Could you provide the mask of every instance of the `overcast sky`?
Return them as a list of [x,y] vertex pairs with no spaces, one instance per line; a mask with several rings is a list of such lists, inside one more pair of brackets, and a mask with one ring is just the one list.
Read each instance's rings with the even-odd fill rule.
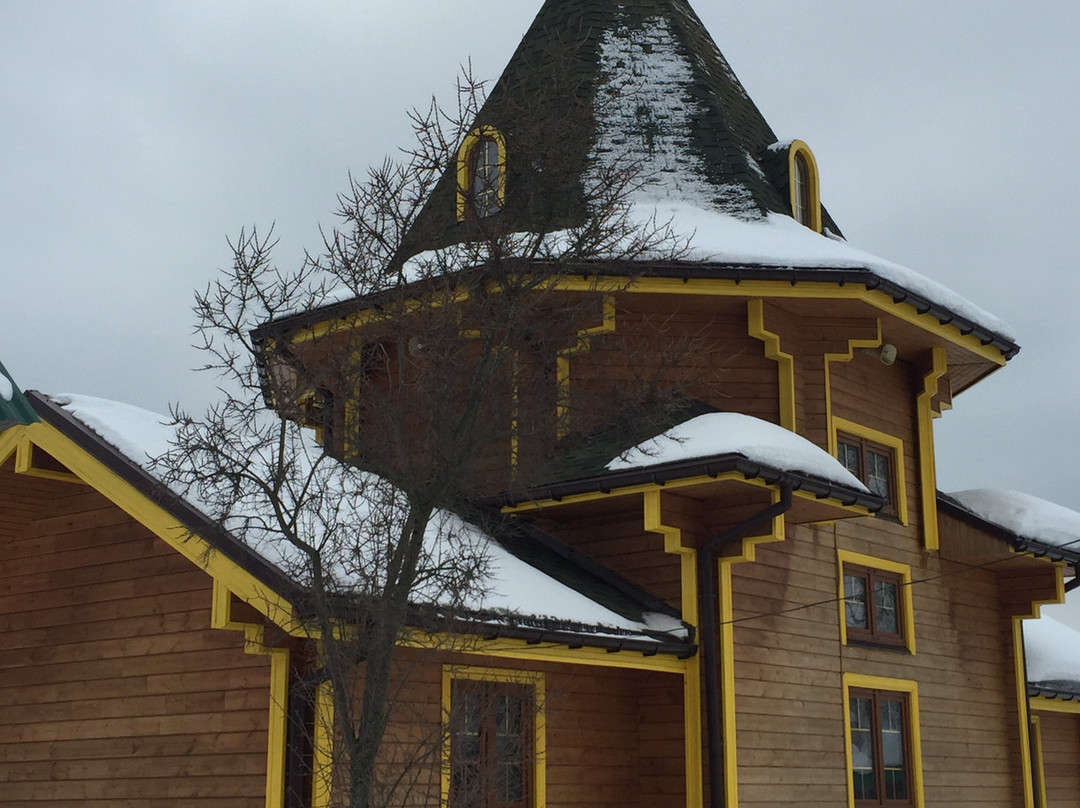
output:
[[[319,242],[319,225],[332,226],[336,194],[348,179],[409,141],[407,110],[434,95],[450,100],[455,72],[470,58],[476,75],[495,79],[540,5],[540,0],[343,0],[302,2],[279,0],[0,0],[0,265],[3,273],[0,357],[22,387],[116,398],[160,411],[177,399],[196,409],[213,394],[213,379],[188,371],[200,361],[190,344],[192,293],[229,260],[226,238],[248,225],[277,226],[280,264],[290,264]],[[1077,157],[1080,5],[1066,0],[906,0],[902,3],[853,3],[848,0],[699,0],[696,9],[780,139],[802,138],[813,148],[822,173],[822,199],[852,244],[932,276],[1012,324],[1024,351],[1006,368],[959,397],[937,425],[940,485],[945,490],[989,486],[1014,487],[1080,510],[1077,449],[1080,418],[1080,325],[1073,313],[1080,296]]]

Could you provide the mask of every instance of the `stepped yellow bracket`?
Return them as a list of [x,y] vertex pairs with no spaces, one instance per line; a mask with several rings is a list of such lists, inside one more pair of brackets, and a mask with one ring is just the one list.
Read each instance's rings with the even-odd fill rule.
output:
[[916,405],[918,429],[922,516],[924,536],[924,547],[932,552],[939,549],[939,537],[937,513],[937,493],[933,418],[941,413],[934,410],[934,402],[939,393],[941,381],[948,371],[946,353],[944,347],[934,347],[932,351],[930,370],[923,376],[923,389],[917,397]]
[[[701,716],[702,712],[701,670],[699,657],[688,659],[684,670],[683,689],[686,808],[702,808],[704,803],[703,786],[702,737]],[[644,531],[663,535],[665,552],[679,557],[681,566],[681,603],[683,620],[695,626],[699,625],[696,551],[683,545],[681,530],[677,527],[664,524],[662,518],[662,491],[658,489],[643,492]]]
[[750,336],[763,342],[766,357],[777,362],[778,366],[780,425],[794,433],[796,429],[795,380],[793,355],[782,350],[780,335],[765,329],[763,299],[748,300],[748,330]]
[[603,300],[603,318],[601,324],[583,329],[577,333],[575,345],[559,352],[557,358],[557,435],[560,439],[569,433],[570,420],[569,404],[571,377],[570,364],[571,356],[588,350],[591,346],[591,337],[614,332],[616,328],[616,312],[614,294],[605,294]]
[[[848,341],[846,353],[825,353],[824,358],[825,390],[826,424],[832,425],[831,373],[830,366],[832,362],[847,362],[852,360],[857,349],[879,347],[883,342],[881,321],[879,317],[876,321],[877,327],[877,337],[872,339],[852,339]],[[837,457],[838,451],[836,432],[835,428],[829,428],[828,433],[828,451],[833,457]]]

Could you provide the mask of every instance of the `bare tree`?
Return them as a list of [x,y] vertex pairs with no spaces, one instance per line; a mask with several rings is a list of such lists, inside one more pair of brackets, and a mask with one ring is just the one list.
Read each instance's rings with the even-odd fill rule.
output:
[[[323,248],[294,269],[281,270],[272,262],[273,235],[247,230],[232,243],[233,266],[196,299],[197,328],[208,371],[220,374],[223,399],[200,418],[176,410],[178,437],[164,463],[171,483],[198,501],[212,518],[253,546],[306,589],[303,632],[319,641],[310,669],[333,690],[336,802],[356,808],[399,803],[420,778],[403,765],[383,767],[394,690],[407,675],[395,650],[407,630],[425,629],[429,636],[462,636],[461,626],[483,609],[486,565],[483,515],[472,508],[480,498],[550,479],[571,442],[587,448],[588,425],[567,420],[582,395],[603,395],[607,413],[664,409],[676,400],[659,378],[638,380],[616,404],[613,389],[568,389],[559,376],[559,360],[580,350],[618,291],[633,280],[629,273],[592,273],[597,264],[626,268],[642,257],[675,259],[684,247],[662,222],[634,220],[629,200],[639,181],[634,166],[600,161],[578,176],[580,208],[575,215],[551,208],[545,220],[543,199],[513,200],[533,212],[527,230],[509,216],[472,216],[461,225],[468,237],[444,243],[425,225],[424,207],[453,176],[460,145],[483,114],[479,84],[465,77],[456,110],[432,106],[412,115],[416,138],[402,158],[373,168],[340,198],[340,227],[325,235]],[[412,738],[411,763],[426,765],[441,746],[442,738]],[[574,168],[549,155],[547,174],[554,183]],[[473,206],[473,189],[456,189]]]

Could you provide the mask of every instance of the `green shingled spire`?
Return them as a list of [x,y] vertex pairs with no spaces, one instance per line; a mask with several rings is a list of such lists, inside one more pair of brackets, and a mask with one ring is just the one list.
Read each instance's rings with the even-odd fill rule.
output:
[[[749,219],[760,218],[770,211],[790,215],[787,153],[686,0],[546,0],[481,110],[476,125],[497,127],[506,140],[506,197],[498,228],[514,231],[578,224],[584,216],[583,192],[590,167],[598,160],[621,159],[639,166],[661,196]],[[469,239],[470,223],[457,221],[457,168],[452,166],[435,190],[407,243],[405,254]],[[823,223],[831,232],[839,229],[824,211]]]
[[4,366],[0,362],[0,427],[6,426],[12,423],[29,424],[40,420]]

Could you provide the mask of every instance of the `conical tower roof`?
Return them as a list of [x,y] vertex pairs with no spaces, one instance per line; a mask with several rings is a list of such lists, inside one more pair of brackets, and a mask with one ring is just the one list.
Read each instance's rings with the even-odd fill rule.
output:
[[4,366],[0,362],[0,427],[13,423],[28,424],[36,422],[40,420],[32,407],[23,395]]
[[[646,194],[718,210],[745,219],[761,218],[769,211],[790,215],[787,148],[777,138],[686,0],[546,0],[477,117],[476,128],[494,127],[505,140],[506,164],[505,206],[489,223],[509,231],[547,229],[581,222],[591,172],[614,163],[637,169]],[[453,165],[434,191],[406,246],[405,254],[470,239],[469,221],[458,221],[458,172]],[[836,234],[836,224],[823,212],[823,225]]]

